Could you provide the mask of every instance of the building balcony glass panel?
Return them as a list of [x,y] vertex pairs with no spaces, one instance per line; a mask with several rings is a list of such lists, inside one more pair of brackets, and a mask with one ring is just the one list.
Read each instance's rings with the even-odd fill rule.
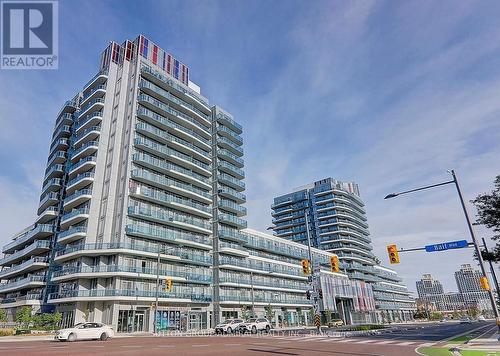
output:
[[101,111],[96,111],[78,119],[78,121],[74,126],[75,135],[77,135],[83,130],[89,127],[97,126],[101,123],[103,118],[102,119],[103,112]]
[[[153,300],[156,296],[156,291],[126,290],[119,290],[104,289],[100,290],[79,290],[67,291],[60,293],[53,293],[49,295],[49,304],[51,301],[55,302],[59,299],[89,298],[90,300],[93,298],[114,297],[118,297],[118,299],[126,297],[130,297],[131,299],[144,298],[148,300]],[[165,302],[171,299],[183,299],[190,300],[197,303],[209,303],[211,300],[211,296],[204,294],[181,293],[171,292],[165,292],[161,290],[159,292],[159,300]]]
[[217,153],[218,157],[231,163],[240,168],[244,167],[244,160],[236,155],[225,149],[217,149]]
[[40,201],[38,210],[38,214],[41,214],[44,210],[50,206],[57,204],[59,201],[59,194],[54,192],[50,192],[43,196],[42,196]]
[[229,229],[219,229],[218,232],[219,237],[224,239],[238,242],[242,243],[246,243],[248,240],[247,236],[237,230]]
[[237,144],[240,145],[244,144],[243,143],[243,138],[230,129],[226,127],[221,125],[217,125],[216,129],[219,136],[225,137],[231,140]]
[[94,156],[90,156],[84,158],[73,164],[69,167],[69,174],[70,176],[87,171],[96,166],[96,157]]
[[240,217],[246,215],[246,208],[238,204],[231,201],[222,199],[218,201],[218,207],[222,209],[236,214]]
[[54,140],[62,138],[66,138],[70,136],[71,134],[71,126],[67,125],[62,125],[56,130],[55,131],[52,137],[52,141],[54,142]]
[[71,227],[67,230],[60,232],[57,237],[57,242],[61,244],[65,244],[71,242],[84,238],[86,236],[87,228],[86,226],[74,226],[76,227]]
[[220,161],[219,161],[217,166],[220,171],[227,173],[231,175],[232,175],[238,179],[242,179],[246,176],[243,170],[239,168],[228,162],[222,160]]
[[79,111],[74,115],[79,118],[80,118],[84,116],[93,110],[101,110],[104,106],[104,99],[102,98],[95,98],[87,103],[85,106],[81,107]]
[[65,162],[67,157],[67,153],[64,151],[58,150],[60,151],[56,151],[51,154],[48,159],[47,167],[50,167],[54,165],[55,164],[61,164]]
[[90,141],[95,141],[99,138],[100,134],[101,128],[100,126],[91,126],[80,131],[80,133],[76,136],[75,137],[73,147],[78,148],[83,144],[84,144]]
[[41,286],[45,284],[46,276],[34,276],[30,276],[13,282],[8,283],[0,284],[0,293],[4,293],[19,290]]
[[5,304],[12,304],[14,303],[23,305],[27,305],[40,304],[43,298],[43,294],[35,294],[32,293],[21,296],[20,296],[13,298],[7,298],[3,299],[0,303],[4,304],[4,308],[11,307]]
[[302,272],[298,265],[296,269],[287,266],[258,261],[242,259],[230,258],[231,257],[222,256],[220,259],[220,266],[225,269],[230,266],[242,267],[251,270],[255,273],[260,273],[269,274],[270,272],[275,273],[283,274],[298,277],[303,277]]
[[44,180],[45,183],[50,179],[58,177],[62,177],[62,176],[64,173],[64,166],[60,164],[53,165],[46,173]]
[[73,193],[69,195],[64,199],[63,206],[66,211],[72,209],[72,208],[81,204],[91,199],[92,197],[92,189],[81,189],[83,190],[78,190]]
[[19,249],[32,242],[36,238],[45,238],[52,235],[54,232],[54,226],[50,224],[40,224],[28,230],[22,234],[16,237],[14,241],[11,242],[3,247],[3,253],[11,253],[18,249]]
[[90,80],[85,85],[83,91],[85,92],[89,89],[96,85],[100,85],[106,82],[108,78],[108,69],[100,71]]
[[86,186],[87,186],[94,181],[95,176],[93,172],[89,172],[85,173],[82,173],[78,175],[74,178],[69,181],[66,186],[66,192],[67,194],[71,194],[74,190],[80,189]]
[[30,272],[48,267],[48,257],[33,257],[25,261],[18,265],[9,268],[5,268],[0,271],[0,279],[9,278],[15,275],[22,274]]
[[87,219],[88,219],[89,215],[90,212],[88,208],[81,208],[79,209],[74,209],[71,211],[63,215],[61,219],[61,229],[63,229],[70,225],[74,225],[79,223]]
[[241,134],[243,129],[242,125],[233,120],[229,115],[223,112],[219,111],[216,115],[216,120],[222,124],[228,127],[232,130],[237,134]]
[[54,219],[58,216],[58,208],[53,206],[47,208],[40,213],[37,218],[36,221],[37,224],[41,224],[45,223]]
[[219,173],[217,176],[219,182],[228,186],[240,192],[245,190],[245,184],[244,182],[224,173]]
[[217,145],[223,148],[230,150],[234,154],[241,157],[244,153],[243,148],[238,145],[239,144],[234,143],[234,141],[230,140],[223,136],[217,136]]
[[98,150],[99,142],[100,141],[89,141],[71,153],[71,161],[74,163],[78,161],[79,159],[93,154]]
[[6,266],[10,264],[15,263],[21,260],[27,256],[31,254],[36,255],[48,251],[50,248],[50,241],[44,240],[38,240],[29,245],[21,250],[15,252],[0,259],[0,266]]
[[73,115],[70,113],[63,113],[58,116],[58,117],[55,124],[55,128],[56,128],[62,125],[71,125],[73,122]]
[[247,222],[244,220],[232,215],[220,213],[218,215],[219,222],[222,223],[230,225],[238,228],[243,229],[247,227]]
[[55,179],[51,179],[44,184],[42,188],[42,192],[41,194],[43,195],[50,191],[59,191],[61,187],[62,181],[62,179],[58,178],[53,178]]
[[49,149],[49,154],[51,154],[55,151],[60,150],[66,150],[69,146],[70,143],[68,139],[66,138],[60,138],[62,139],[58,139],[52,143]]
[[83,96],[80,105],[82,106],[86,106],[90,99],[92,99],[98,96],[102,97],[105,95],[106,91],[106,87],[105,83],[100,85],[94,86],[89,90],[86,91]]
[[246,202],[246,198],[245,194],[239,192],[231,188],[227,187],[222,187],[218,189],[218,193],[221,197],[225,197],[234,200],[238,203],[244,203]]

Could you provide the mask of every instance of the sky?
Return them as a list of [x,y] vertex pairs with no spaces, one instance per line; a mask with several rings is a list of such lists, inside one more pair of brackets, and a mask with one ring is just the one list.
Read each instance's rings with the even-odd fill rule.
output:
[[[59,70],[14,71],[0,70],[0,162],[0,244],[4,244],[18,231],[34,222],[50,139],[57,112],[97,71],[101,52],[111,40],[120,42],[144,34],[190,67],[190,77],[211,101],[230,112],[244,127],[248,219],[249,227],[264,231],[271,225],[270,207],[273,197],[310,182],[328,177],[357,182],[366,205],[374,251],[383,262],[387,262],[385,246],[393,242],[403,248],[421,247],[428,244],[470,238],[456,192],[452,185],[383,201],[387,193],[451,179],[446,170],[456,169],[466,200],[492,189],[494,177],[500,173],[500,29],[498,25],[499,1],[302,1],[286,0],[264,1],[189,1],[78,1],[61,0],[59,4]],[[446,290],[456,290],[453,274],[462,263],[473,263],[471,248],[458,251],[432,253],[418,252],[401,254],[401,264],[394,266],[412,291],[423,273],[430,273],[443,282]],[[478,226],[478,237],[487,237],[492,233]]]

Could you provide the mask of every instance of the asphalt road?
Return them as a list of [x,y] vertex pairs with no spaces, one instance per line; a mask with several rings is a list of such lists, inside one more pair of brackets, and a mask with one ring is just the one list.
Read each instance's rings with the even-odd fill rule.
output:
[[116,338],[105,342],[95,341],[79,341],[72,343],[64,343],[53,341],[28,341],[0,342],[0,355],[16,356],[21,355],[115,355],[209,355],[219,356],[224,355],[285,355],[333,355],[388,356],[415,355],[415,348],[422,346],[429,346],[441,343],[445,339],[469,331],[480,328],[479,332],[486,332],[493,327],[493,322],[467,324],[444,323],[421,326],[414,326],[394,327],[391,332],[361,337],[345,338],[330,337],[326,335],[312,335],[309,330],[298,334],[226,336],[196,337],[130,337]]

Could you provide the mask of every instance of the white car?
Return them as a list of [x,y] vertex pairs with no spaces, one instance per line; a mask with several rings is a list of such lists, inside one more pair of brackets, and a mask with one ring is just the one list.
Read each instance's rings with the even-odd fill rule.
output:
[[239,329],[240,324],[242,324],[245,322],[241,319],[229,319],[224,322],[220,324],[218,324],[215,328],[215,332],[216,334],[223,333],[233,333]]
[[94,339],[104,341],[115,336],[112,327],[99,323],[88,322],[86,323],[81,323],[77,324],[72,328],[61,329],[56,332],[55,339],[61,341],[70,341],[70,342],[78,340],[89,340]]
[[240,325],[240,329],[243,333],[248,332],[250,332],[254,334],[260,331],[265,331],[269,333],[271,326],[270,322],[265,318],[251,318],[245,323]]

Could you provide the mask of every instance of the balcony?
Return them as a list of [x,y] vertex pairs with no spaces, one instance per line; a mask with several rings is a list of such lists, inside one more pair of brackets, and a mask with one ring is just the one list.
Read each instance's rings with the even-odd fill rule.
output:
[[63,113],[59,115],[57,119],[54,127],[56,128],[62,125],[71,125],[73,122],[73,115],[70,113]]
[[67,153],[64,151],[60,150],[52,153],[49,157],[47,163],[47,167],[51,167],[54,164],[61,164],[65,162],[67,158]]
[[230,151],[234,154],[240,157],[244,154],[243,148],[238,145],[232,141],[222,136],[218,136],[217,139],[217,145]]
[[62,125],[55,131],[52,137],[52,141],[57,140],[55,139],[66,138],[70,136],[71,136],[71,126],[67,125]]
[[309,284],[298,281],[285,280],[281,279],[274,279],[271,281],[260,280],[260,278],[256,277],[253,278],[253,282],[251,279],[243,279],[238,276],[237,278],[230,276],[225,276],[220,278],[220,283],[227,286],[231,287],[246,288],[252,288],[252,283],[255,289],[264,290],[275,290],[290,291],[304,293],[309,289]]
[[[84,300],[103,300],[134,301],[138,300],[150,302],[154,302],[156,295],[156,291],[118,290],[102,289],[100,290],[86,290],[68,291],[61,293],[53,293],[49,295],[49,303],[60,303]],[[211,299],[211,296],[204,294],[181,293],[171,292],[165,292],[160,290],[159,295],[159,301],[164,303],[168,302],[189,303],[210,303]]]
[[237,230],[227,229],[218,229],[218,234],[220,238],[241,243],[245,243],[249,241],[248,240],[247,236]]
[[43,185],[41,195],[43,195],[50,191],[59,191],[61,187],[62,183],[62,179],[58,178],[53,178],[55,179],[51,179],[48,181]]
[[69,176],[73,176],[80,173],[85,172],[95,167],[96,163],[96,157],[94,156],[90,156],[82,159],[69,167]]
[[228,162],[222,160],[218,162],[218,166],[217,166],[220,171],[227,173],[237,178],[238,179],[242,179],[246,176],[243,170],[239,168]]
[[84,129],[80,131],[80,133],[75,137],[75,141],[73,147],[77,148],[86,143],[90,141],[95,141],[99,138],[100,134],[101,128],[100,126],[91,126],[89,127]]
[[247,239],[246,245],[250,246],[253,249],[255,249],[269,252],[273,254],[277,254],[287,256],[294,258],[303,259],[308,257],[307,247],[299,247],[291,246],[288,244],[284,244],[276,242],[272,242],[269,240],[261,239],[257,239],[252,237]]
[[[267,306],[268,305],[282,305],[287,306],[289,305],[294,307],[298,306],[311,307],[313,303],[313,300],[302,299],[288,298],[283,295],[278,294],[275,298],[270,298],[259,296],[254,296],[253,302],[257,305]],[[247,304],[251,305],[252,301],[252,298],[248,296],[234,295],[228,296],[220,295],[221,304],[230,304],[234,305]]]
[[244,167],[244,160],[236,155],[225,149],[217,149],[217,153],[218,157],[231,163],[240,168]]
[[60,164],[57,164],[53,166],[46,172],[46,174],[44,178],[44,182],[48,182],[46,181],[53,178],[59,178],[63,176],[64,172],[64,166]]
[[[62,250],[57,251],[55,259],[59,263],[69,259],[73,259],[76,256],[94,256],[107,255],[122,254],[147,257],[157,259],[158,247],[154,246],[147,246],[142,244],[116,243],[98,243],[96,244],[80,244],[67,247]],[[160,254],[160,259],[174,261],[180,263],[211,266],[212,258],[207,254],[195,254],[185,251],[181,248],[175,248]]]
[[54,219],[58,216],[58,208],[53,206],[47,208],[41,213],[38,216],[35,223],[38,224],[43,224]]
[[105,83],[107,81],[108,77],[108,72],[109,71],[105,70],[97,73],[90,81],[85,84],[83,91],[85,92],[89,89],[92,88],[97,85],[101,85]]
[[5,268],[0,271],[0,279],[10,278],[15,275],[28,273],[48,267],[48,257],[33,257],[25,261],[18,265],[9,268]]
[[231,201],[223,199],[222,199],[218,201],[218,204],[219,208],[233,213],[237,215],[239,217],[246,215],[247,212],[245,207]]
[[243,229],[247,227],[247,222],[244,220],[232,215],[219,213],[218,216],[218,220],[221,224],[222,223],[236,227],[236,228]]
[[35,255],[40,254],[46,252],[50,250],[50,241],[44,240],[38,240],[24,248],[9,255],[3,257],[0,261],[0,266],[6,266],[13,263],[20,261],[29,255]]
[[81,189],[83,190],[78,190],[73,193],[65,198],[63,203],[63,207],[65,211],[71,210],[72,208],[82,204],[83,203],[91,199],[92,197],[92,189]]
[[216,121],[228,127],[236,133],[239,134],[243,133],[242,132],[242,125],[241,125],[235,121],[234,121],[230,115],[223,112],[219,111],[216,116]]
[[249,257],[250,255],[246,248],[240,245],[231,243],[219,242],[219,253],[220,253],[237,256],[240,257]]
[[43,196],[42,197],[40,201],[38,211],[37,213],[40,214],[46,209],[50,206],[52,206],[58,203],[59,201],[59,195],[58,193],[50,192]]
[[82,173],[78,175],[67,183],[66,190],[66,194],[70,194],[74,191],[82,188],[87,186],[93,182],[95,176],[93,172],[88,172],[86,173]]
[[12,308],[22,306],[31,306],[40,305],[43,298],[43,294],[34,293],[31,293],[13,298],[7,298],[3,299],[0,303],[1,303],[3,308]]
[[183,183],[179,181],[172,179],[166,177],[162,175],[153,173],[146,170],[136,169],[131,171],[131,177],[137,180],[175,193],[202,201],[208,204],[212,202],[210,194],[206,191],[198,188],[188,183]]
[[64,229],[69,226],[77,224],[89,218],[89,216],[90,212],[88,208],[81,208],[79,209],[75,209],[63,215],[61,219],[61,229]]
[[224,256],[220,258],[220,268],[227,269],[247,271],[251,271],[254,273],[269,275],[271,271],[275,276],[281,275],[285,277],[294,277],[298,279],[306,280],[308,278],[302,275],[302,272],[298,265],[296,269],[287,266],[276,264],[270,264],[266,263],[266,265],[262,262],[258,262],[253,260],[241,259],[232,258]]
[[5,293],[14,291],[18,290],[27,289],[44,286],[46,278],[45,276],[30,276],[14,282],[0,284],[0,293]]
[[69,140],[66,138],[60,138],[62,139],[58,139],[52,143],[49,150],[49,154],[57,150],[67,150],[69,147]]
[[217,126],[216,130],[219,135],[227,138],[234,142],[238,145],[242,145],[243,141],[242,137],[238,135],[234,132],[225,126],[217,125]]
[[227,174],[223,173],[219,173],[217,176],[219,182],[228,186],[231,188],[235,189],[236,191],[240,192],[245,190],[245,183]]
[[174,231],[152,225],[148,226],[141,226],[134,224],[130,224],[125,227],[126,234],[141,237],[153,239],[161,241],[167,241],[182,245],[196,247],[201,249],[212,250],[212,243],[211,239],[205,236],[186,233],[178,231]]
[[54,231],[54,226],[47,224],[43,224],[35,226],[31,229],[26,231],[22,234],[16,237],[15,240],[9,243],[3,247],[3,254],[13,253],[17,249],[19,249],[30,243],[36,238],[40,238],[42,239],[52,235]]
[[99,142],[100,141],[89,141],[74,151],[71,155],[71,162],[75,163],[81,158],[92,155],[93,154],[98,150]]
[[89,101],[98,97],[103,98],[106,92],[106,85],[104,84],[100,84],[102,85],[97,85],[92,87],[91,89],[86,91],[83,96],[82,100],[80,104],[82,106],[86,106]]
[[244,203],[246,202],[246,198],[245,194],[239,192],[231,188],[227,187],[223,187],[218,189],[218,193],[221,197],[225,197],[234,200],[238,203]]
[[103,110],[104,106],[104,99],[102,98],[95,98],[87,103],[85,106],[81,107],[79,111],[77,112],[75,116],[77,116],[79,120],[82,116],[83,117],[93,111]]
[[87,228],[86,226],[74,226],[76,227],[72,227],[67,230],[60,232],[57,237],[57,242],[60,244],[66,244],[83,238],[86,236]]
[[98,126],[102,121],[102,115],[103,115],[102,111],[96,111],[98,112],[93,112],[89,114],[84,117],[79,118],[78,122],[76,123],[74,127],[75,135],[79,135],[81,131],[89,127]]

